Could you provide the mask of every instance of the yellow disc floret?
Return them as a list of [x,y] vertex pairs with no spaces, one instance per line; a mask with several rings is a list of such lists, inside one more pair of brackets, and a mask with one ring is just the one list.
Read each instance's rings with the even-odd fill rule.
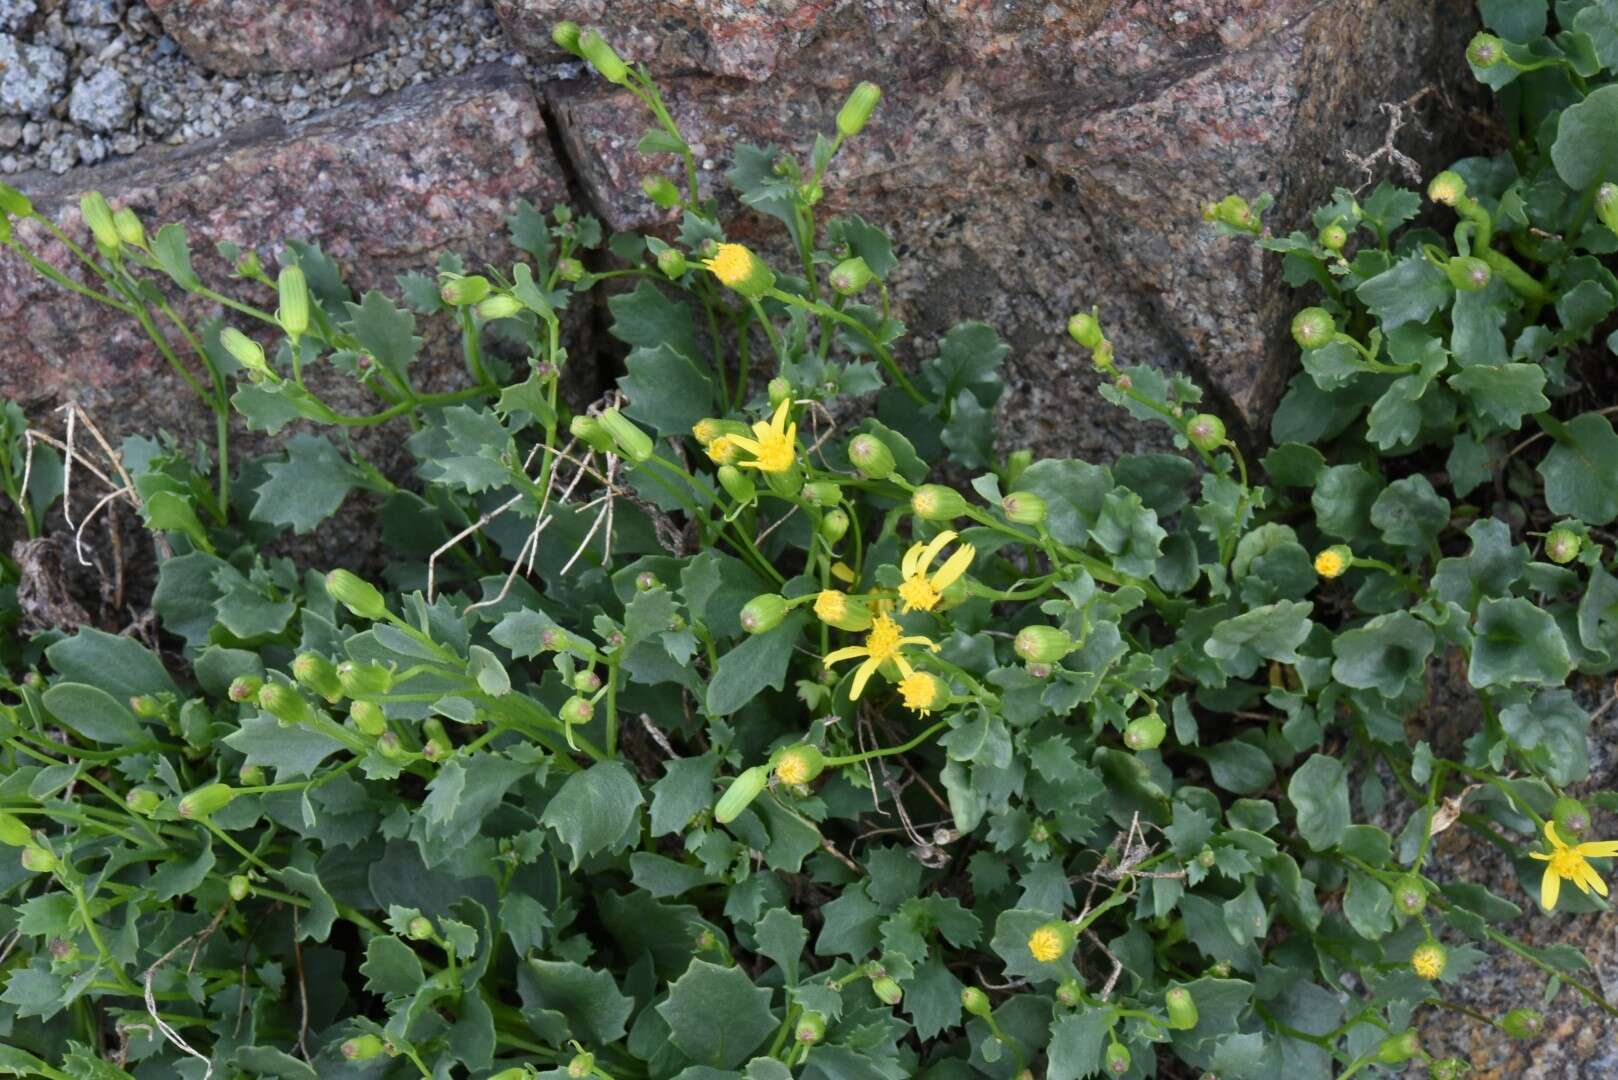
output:
[[704,265],[725,285],[733,288],[746,281],[748,275],[753,269],[756,259],[748,248],[741,244],[728,243],[719,245],[713,258],[704,261]]
[[738,463],[742,467],[756,468],[765,473],[783,473],[791,469],[796,459],[796,423],[788,423],[792,401],[788,399],[782,401],[769,422],[758,422],[753,425],[753,438],[736,435],[722,437],[709,446],[709,455],[713,455],[715,445],[727,440],[741,450],[753,455],[754,460]]
[[905,706],[921,715],[926,715],[934,709],[947,702],[949,695],[948,687],[939,679],[930,673],[918,671],[904,677],[898,686]]
[[1428,941],[1416,948],[1411,955],[1411,968],[1419,977],[1429,980],[1437,980],[1445,969],[1447,958],[1444,948],[1436,942]]
[[709,457],[715,464],[722,465],[734,464],[739,456],[740,449],[732,436],[722,435],[709,442],[705,449]]
[[905,611],[932,611],[939,603],[945,590],[962,576],[974,558],[975,550],[970,544],[961,544],[938,571],[929,577],[927,572],[937,555],[958,535],[947,529],[927,544],[914,544],[902,558],[900,570],[903,579],[898,590]]
[[1028,949],[1033,958],[1042,963],[1049,963],[1057,961],[1068,951],[1069,943],[1067,936],[1058,925],[1046,924],[1036,929],[1028,939]]
[[1319,576],[1325,579],[1334,579],[1342,575],[1349,566],[1351,557],[1346,548],[1339,546],[1333,546],[1321,551],[1314,560],[1314,569]]

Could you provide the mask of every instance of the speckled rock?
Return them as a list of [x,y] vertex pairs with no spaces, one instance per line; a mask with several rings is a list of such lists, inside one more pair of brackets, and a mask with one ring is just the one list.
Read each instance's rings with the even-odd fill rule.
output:
[[38,0],[0,0],[0,30],[16,32],[24,30],[38,11]]
[[208,69],[233,76],[252,72],[321,70],[375,50],[384,42],[386,29],[398,12],[397,0],[148,0],[149,7],[190,58]]
[[[1095,397],[1089,367],[1061,336],[1067,313],[1100,302],[1121,358],[1197,375],[1249,431],[1262,427],[1295,360],[1282,330],[1295,298],[1279,281],[1279,264],[1249,245],[1215,238],[1200,220],[1200,202],[1233,191],[1279,193],[1274,228],[1290,229],[1335,185],[1357,179],[1341,154],[1371,149],[1386,131],[1377,105],[1402,99],[1432,79],[1441,59],[1453,74],[1470,26],[1465,0],[1342,0],[1216,0],[1195,4],[1111,4],[1081,0],[1039,5],[878,0],[870,4],[817,6],[813,31],[782,30],[767,84],[698,76],[664,78],[678,120],[694,142],[706,191],[722,194],[733,149],[741,141],[807,151],[817,131],[828,131],[850,87],[865,77],[882,82],[886,96],[869,129],[843,149],[826,185],[828,214],[852,209],[891,230],[907,261],[895,290],[912,330],[941,331],[957,318],[986,318],[1014,345],[1003,425],[1011,441],[1050,451],[1106,454],[1137,445],[1144,431]],[[548,88],[567,152],[597,210],[617,229],[666,221],[639,191],[643,174],[666,165],[634,150],[648,121],[628,95],[596,81]],[[1408,137],[1401,145],[1420,158],[1447,160],[1451,147]],[[731,203],[731,232],[757,236],[759,219]]]
[[496,12],[514,41],[538,59],[549,60],[566,56],[550,41],[551,26],[565,19],[599,29],[625,58],[649,63],[660,72],[698,71],[753,80],[768,79],[781,59],[789,57],[815,35],[824,17],[848,4],[847,0],[572,0],[493,0]]
[[74,86],[69,98],[69,114],[73,121],[98,132],[111,132],[119,129],[127,123],[134,113],[135,102],[127,81],[122,74],[112,68],[104,68],[87,78],[79,80]]
[[[528,84],[508,67],[493,67],[373,101],[362,101],[292,126],[269,121],[176,151],[144,151],[125,161],[62,178],[34,175],[19,185],[66,230],[84,239],[76,198],[87,188],[101,189],[115,206],[134,207],[151,227],[170,220],[187,224],[196,267],[212,285],[234,294],[244,291],[213,247],[220,240],[255,250],[273,273],[282,238],[314,238],[340,264],[356,292],[379,287],[397,297],[396,274],[431,269],[439,252],[456,252],[472,267],[510,264],[516,255],[506,236],[505,217],[521,197],[546,207],[566,198],[565,184],[551,152],[539,106]],[[70,397],[90,409],[113,438],[163,429],[211,442],[209,416],[129,319],[42,282],[19,259],[0,253],[0,395],[20,400],[30,415],[45,416],[50,406]],[[418,322],[417,333],[427,339],[411,374],[424,389],[462,386],[467,375],[447,319]],[[361,443],[383,466],[396,465],[402,454],[400,433],[387,426],[369,431]],[[351,381],[323,368],[322,389],[345,409],[372,407]],[[18,233],[57,265],[66,265],[66,253],[29,225]],[[194,303],[188,313],[196,320],[218,312]]]
[[9,34],[0,34],[0,111],[13,115],[44,116],[61,94],[67,78],[67,64],[65,56],[56,48],[26,43]]

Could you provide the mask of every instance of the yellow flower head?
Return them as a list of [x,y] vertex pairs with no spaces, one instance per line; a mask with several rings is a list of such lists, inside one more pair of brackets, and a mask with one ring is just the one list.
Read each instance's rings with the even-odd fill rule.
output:
[[926,715],[935,708],[947,702],[949,695],[948,687],[938,677],[926,672],[916,671],[904,677],[898,686],[905,706],[921,715]]
[[903,579],[898,590],[905,612],[915,610],[932,611],[941,600],[943,591],[960,578],[971,564],[976,551],[971,544],[961,544],[937,572],[929,578],[927,571],[942,549],[958,536],[955,532],[946,530],[926,544],[919,543],[910,547],[902,559],[900,568]]
[[726,435],[722,435],[709,442],[705,449],[710,459],[717,465],[728,465],[736,462],[740,450],[734,437]]
[[1410,962],[1412,970],[1421,978],[1429,980],[1437,980],[1446,968],[1447,954],[1443,947],[1434,941],[1427,941],[1413,951]]
[[846,584],[852,584],[855,580],[855,576],[853,570],[845,563],[841,561],[837,561],[832,564],[831,569],[832,576],[838,580]]
[[720,244],[713,258],[704,260],[703,266],[715,275],[722,284],[746,296],[758,298],[774,285],[774,275],[766,265],[744,245],[732,243]]
[[935,651],[940,647],[924,636],[905,636],[900,625],[884,612],[875,615],[865,645],[847,647],[836,650],[823,659],[828,668],[845,660],[864,657],[865,661],[856,671],[850,695],[854,699],[858,699],[870,677],[875,671],[890,661],[896,666],[902,677],[910,677],[914,670],[903,655],[902,649],[908,645],[919,645]]
[[753,425],[753,438],[736,435],[722,437],[709,446],[709,455],[713,455],[714,445],[727,439],[738,448],[753,455],[754,461],[739,462],[741,467],[751,467],[767,473],[784,473],[793,466],[796,456],[796,422],[788,423],[791,399],[781,401],[769,423],[758,422]]
[[872,617],[868,608],[863,602],[853,599],[843,592],[833,589],[827,589],[818,593],[813,609],[817,618],[828,625],[848,631],[868,630],[872,624]]
[[1035,929],[1028,939],[1028,950],[1035,960],[1045,964],[1059,960],[1068,950],[1070,946],[1069,940],[1060,924],[1047,923]]
[[1324,579],[1334,579],[1342,575],[1348,567],[1352,555],[1346,547],[1339,545],[1322,550],[1315,558],[1314,567],[1317,574]]
[[1559,895],[1561,881],[1565,879],[1587,894],[1593,891],[1602,896],[1608,895],[1608,887],[1596,871],[1586,860],[1592,857],[1600,858],[1618,856],[1618,841],[1585,842],[1574,845],[1566,845],[1558,835],[1553,822],[1546,821],[1545,833],[1552,850],[1548,854],[1533,852],[1530,857],[1547,863],[1541,883],[1541,905],[1547,912],[1555,908]]
[[723,434],[723,428],[718,420],[711,418],[704,418],[695,423],[692,428],[693,435],[698,442],[705,447]]

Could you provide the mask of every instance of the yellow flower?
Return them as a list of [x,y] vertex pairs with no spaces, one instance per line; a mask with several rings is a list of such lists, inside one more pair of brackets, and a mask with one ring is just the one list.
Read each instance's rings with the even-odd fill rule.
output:
[[[738,448],[752,454],[754,461],[738,463],[743,467],[752,467],[767,473],[784,473],[792,467],[796,454],[796,423],[788,423],[791,402],[789,398],[781,402],[769,423],[760,421],[753,425],[753,439],[735,435],[715,440],[716,444],[727,439]],[[712,457],[714,443],[710,444],[709,452]]]
[[1547,912],[1555,908],[1559,895],[1561,880],[1566,879],[1588,895],[1593,890],[1602,897],[1608,895],[1608,887],[1596,871],[1586,860],[1591,857],[1618,857],[1618,841],[1586,842],[1571,846],[1564,843],[1556,833],[1554,823],[1548,820],[1545,824],[1545,834],[1552,847],[1550,854],[1534,852],[1529,856],[1547,863],[1541,883],[1541,905]]
[[1352,556],[1348,549],[1340,544],[1323,550],[1315,557],[1314,568],[1319,576],[1325,579],[1334,579],[1342,575],[1348,567]]
[[1030,954],[1040,963],[1050,963],[1058,960],[1068,951],[1069,943],[1066,936],[1059,927],[1051,924],[1045,924],[1034,930],[1027,943]]
[[1427,941],[1413,951],[1410,962],[1412,970],[1420,977],[1427,980],[1437,980],[1442,974],[1447,964],[1447,956],[1443,947],[1434,941]]
[[744,245],[732,243],[720,244],[713,258],[704,260],[703,266],[715,275],[721,283],[745,296],[756,298],[761,296],[774,285],[774,276],[770,269]]
[[884,664],[892,661],[903,677],[913,675],[913,669],[903,655],[902,650],[905,645],[920,645],[935,651],[939,648],[930,639],[920,636],[905,636],[899,624],[886,614],[876,614],[864,646],[850,646],[836,650],[824,658],[824,663],[829,667],[846,660],[863,657],[865,661],[856,672],[850,697],[858,700],[871,675]]
[[838,580],[846,584],[852,584],[855,580],[855,576],[853,571],[845,562],[839,561],[832,564],[831,569],[832,576]]
[[974,558],[975,550],[971,544],[961,544],[930,579],[927,575],[927,570],[943,548],[957,537],[956,532],[945,530],[927,544],[918,543],[910,547],[902,559],[900,568],[903,579],[898,591],[906,612],[913,610],[931,611],[937,606],[944,591],[964,574]]
[[905,676],[898,685],[905,706],[921,715],[926,715],[935,708],[946,702],[949,696],[948,686],[931,673],[917,671]]
[[739,450],[735,438],[727,435],[722,435],[709,442],[705,449],[709,457],[715,464],[722,465],[733,464],[736,460]]
[[863,602],[850,598],[846,593],[833,589],[826,589],[818,594],[813,608],[815,616],[826,624],[848,631],[859,631],[868,629],[873,624],[869,609]]
[[692,428],[693,435],[698,442],[705,447],[724,434],[719,421],[712,418],[704,418],[695,423]]

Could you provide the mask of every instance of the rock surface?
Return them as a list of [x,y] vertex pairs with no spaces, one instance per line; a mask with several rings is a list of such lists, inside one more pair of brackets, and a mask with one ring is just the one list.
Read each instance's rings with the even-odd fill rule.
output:
[[151,9],[189,57],[205,68],[232,76],[253,72],[322,70],[377,49],[384,41],[386,30],[398,11],[394,0],[162,0],[147,0]]
[[67,77],[66,57],[54,48],[24,42],[9,34],[0,34],[0,110],[12,115],[37,117],[44,115],[59,96]]

